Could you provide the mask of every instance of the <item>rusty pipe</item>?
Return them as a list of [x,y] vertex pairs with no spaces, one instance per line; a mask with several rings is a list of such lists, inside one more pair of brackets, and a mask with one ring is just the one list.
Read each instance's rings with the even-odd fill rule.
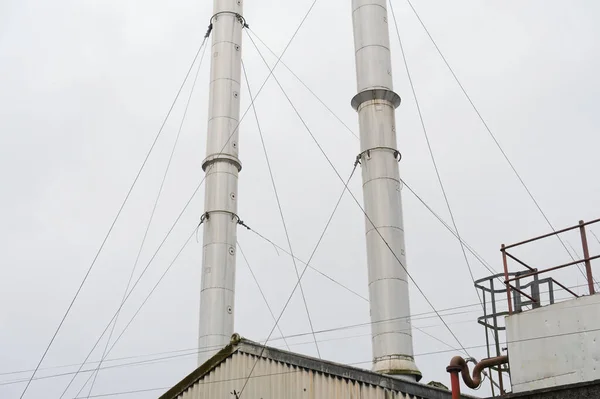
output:
[[[502,356],[485,359],[476,364],[473,370],[473,378],[470,374],[467,362],[461,356],[456,356],[451,359],[450,364],[446,369],[451,374],[452,382],[454,382],[454,375],[458,376],[459,371],[462,375],[462,379],[469,388],[474,389],[478,388],[481,384],[482,380],[481,376],[484,369],[489,367],[502,365],[508,363],[508,356]],[[458,396],[455,397],[460,398],[460,386],[458,386]],[[455,389],[453,383],[453,399],[455,398],[454,393]]]
[[458,373],[458,371],[454,371],[452,372],[451,373],[451,385],[452,399],[461,399],[460,396],[460,383]]

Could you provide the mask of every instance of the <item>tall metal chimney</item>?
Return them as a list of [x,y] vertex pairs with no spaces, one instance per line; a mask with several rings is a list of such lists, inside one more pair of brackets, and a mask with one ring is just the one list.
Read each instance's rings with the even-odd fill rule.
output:
[[240,111],[241,50],[244,21],[242,16],[243,0],[214,0],[214,14],[211,20],[212,32],[211,68],[207,138],[207,156],[203,163],[202,167],[206,174],[205,187],[205,212],[203,218],[203,242],[202,281],[200,304],[199,339],[199,365],[228,343],[234,331],[236,244],[237,225],[239,220],[237,213],[238,174],[241,169],[241,163],[238,158],[239,142],[238,128]]
[[393,90],[392,75],[386,0],[352,0],[358,94],[352,100],[352,105],[359,115],[364,206],[367,214],[366,225],[367,257],[374,371],[393,375],[412,380],[419,380],[422,376],[414,361],[411,327],[408,319],[410,312],[405,250],[400,181],[398,163],[401,157],[396,142],[395,110],[400,104],[400,98]]

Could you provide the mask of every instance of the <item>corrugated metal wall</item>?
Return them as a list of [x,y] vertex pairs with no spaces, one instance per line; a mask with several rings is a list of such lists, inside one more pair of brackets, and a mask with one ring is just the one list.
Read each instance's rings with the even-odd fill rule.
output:
[[243,397],[249,399],[409,399],[408,395],[387,390],[383,388],[356,383],[352,381],[290,366],[273,360],[262,358],[256,363],[257,357],[239,352],[229,358],[183,393],[177,397],[181,399],[235,399],[234,391],[239,393],[246,382],[249,373],[256,362],[252,375],[244,389]]

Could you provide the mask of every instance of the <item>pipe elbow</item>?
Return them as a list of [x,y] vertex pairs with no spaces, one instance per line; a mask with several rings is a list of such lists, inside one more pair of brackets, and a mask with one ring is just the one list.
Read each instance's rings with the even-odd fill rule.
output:
[[473,370],[473,376],[471,377],[468,366],[467,361],[463,358],[459,356],[456,356],[451,359],[449,366],[445,369],[450,373],[461,373],[465,385],[472,389],[477,389],[481,384],[482,380],[481,376],[484,369],[486,368],[508,363],[508,356],[502,356],[485,359],[476,364]]

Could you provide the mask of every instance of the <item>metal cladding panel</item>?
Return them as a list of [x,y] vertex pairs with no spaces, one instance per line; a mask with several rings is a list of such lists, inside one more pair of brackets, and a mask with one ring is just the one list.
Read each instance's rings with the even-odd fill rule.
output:
[[[388,101],[378,100],[372,100],[362,104],[360,104],[358,112],[359,114],[359,123],[362,135],[361,140],[361,152],[377,147],[386,148],[397,148],[397,138],[395,120],[395,109],[393,104]],[[382,120],[389,121],[389,123],[382,123]]]
[[579,298],[506,317],[509,360],[513,392],[517,393],[569,384],[591,381],[600,379],[600,295]]
[[[284,399],[406,399],[415,397],[380,387],[357,382],[352,380],[328,375],[301,368],[265,358],[260,358],[243,392],[242,398]],[[239,393],[247,380],[247,376],[257,360],[256,356],[238,352],[227,359],[177,397],[181,399],[201,399],[234,398],[233,391]]]
[[391,61],[386,4],[386,0],[354,0],[352,2],[356,66],[357,70],[357,87],[359,92],[372,88],[382,88],[393,90]]
[[[227,162],[216,162],[207,169],[205,182],[215,188],[215,193],[205,193],[205,212],[224,211],[232,213],[237,213],[237,193],[236,195],[238,176],[238,169],[234,164]],[[218,241],[222,243],[222,238],[217,236]],[[234,228],[237,224],[237,219],[233,224]],[[233,220],[230,216],[229,221]]]

